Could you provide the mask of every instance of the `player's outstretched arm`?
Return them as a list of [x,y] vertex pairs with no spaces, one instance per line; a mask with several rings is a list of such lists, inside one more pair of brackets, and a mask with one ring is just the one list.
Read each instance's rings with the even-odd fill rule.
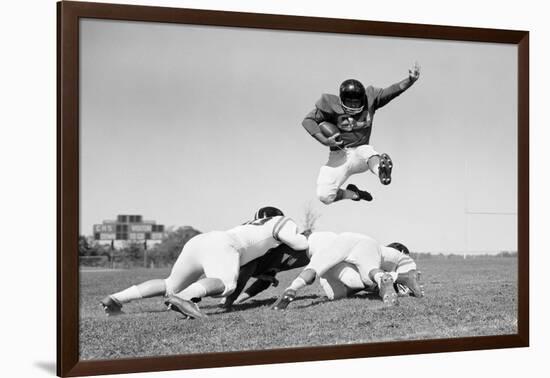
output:
[[302,234],[298,233],[298,228],[296,224],[292,219],[288,219],[285,223],[280,229],[276,231],[275,237],[283,243],[287,245],[291,248],[298,251],[304,250],[302,251],[308,250],[309,246],[307,238]]
[[400,88],[404,90],[408,89],[411,86],[419,79],[420,75],[420,65],[416,61],[413,66],[409,69],[409,73],[408,77],[400,82],[399,83]]
[[235,304],[237,304],[242,303],[251,298],[255,296],[269,288],[271,286],[271,282],[269,281],[264,280],[260,279],[258,279],[248,287],[243,294],[240,295],[235,302]]
[[409,73],[407,77],[399,82],[388,87],[383,89],[375,89],[376,95],[375,103],[377,108],[382,107],[409,88],[419,79],[420,75],[420,66],[417,61],[409,70]]

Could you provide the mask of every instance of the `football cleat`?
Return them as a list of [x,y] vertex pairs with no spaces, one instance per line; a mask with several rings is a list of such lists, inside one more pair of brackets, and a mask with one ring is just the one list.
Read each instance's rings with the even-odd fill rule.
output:
[[412,295],[412,291],[406,286],[402,284],[395,283],[394,285],[394,289],[396,290],[398,297],[407,297],[411,295]]
[[100,305],[107,316],[113,316],[120,315],[124,313],[122,310],[122,304],[121,304],[116,300],[110,296],[108,296],[100,300]]
[[389,155],[383,152],[380,156],[380,161],[378,170],[380,182],[384,185],[389,185],[391,182],[391,174],[393,167],[393,163]]
[[369,192],[360,190],[359,191],[358,187],[353,184],[349,184],[348,186],[347,184],[346,190],[351,191],[358,195],[358,199],[352,199],[355,201],[363,200],[368,201],[372,201],[373,197],[372,196]]
[[420,272],[415,270],[411,270],[406,273],[399,273],[395,283],[403,285],[410,289],[412,295],[416,297],[424,297],[424,290],[422,286],[419,282]]
[[288,289],[284,291],[284,292],[277,300],[272,307],[273,310],[285,310],[291,302],[295,299],[296,295],[296,291],[292,289]]
[[206,318],[207,316],[201,312],[197,304],[192,301],[183,299],[176,296],[171,295],[164,302],[168,309],[176,312],[180,314],[185,318],[189,318],[193,319],[200,318]]
[[398,304],[398,297],[394,287],[394,282],[390,274],[386,273],[381,277],[379,288],[379,294],[385,304],[389,306],[393,306]]

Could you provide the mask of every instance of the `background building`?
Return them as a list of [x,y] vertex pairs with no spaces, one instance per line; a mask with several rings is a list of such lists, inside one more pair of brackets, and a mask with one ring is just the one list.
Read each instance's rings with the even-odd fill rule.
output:
[[117,215],[116,220],[105,220],[100,224],[94,224],[93,229],[93,237],[96,242],[103,245],[111,245],[115,248],[122,248],[131,243],[142,243],[145,248],[160,243],[165,235],[165,226],[161,224],[156,224],[155,220],[143,220],[142,215]]

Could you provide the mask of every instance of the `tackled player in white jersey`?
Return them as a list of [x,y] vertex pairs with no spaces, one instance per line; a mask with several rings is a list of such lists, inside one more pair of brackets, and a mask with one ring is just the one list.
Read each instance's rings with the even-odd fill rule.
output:
[[284,215],[280,209],[266,206],[257,212],[254,220],[226,231],[214,231],[198,235],[187,242],[173,266],[169,278],[150,280],[106,297],[99,302],[108,316],[121,313],[122,305],[134,300],[158,296],[166,296],[165,304],[171,309],[189,318],[201,318],[205,316],[200,310],[197,304],[205,296],[225,297],[231,294],[236,288],[240,267],[261,256],[271,249],[283,243],[295,250],[305,250],[309,247],[306,237],[298,232],[298,228],[295,222]]
[[[381,259],[381,264],[380,268],[390,276],[394,282],[394,288],[397,292],[398,296],[407,296],[424,297],[424,292],[423,287],[419,284],[420,274],[414,260],[410,255],[408,248],[400,243],[395,242],[388,245],[380,247]],[[320,277],[320,284],[329,300],[334,300],[344,298],[352,295],[364,290],[371,292],[378,292],[378,286],[369,286],[364,283],[356,266],[348,262],[342,262],[327,271],[324,275]],[[367,253],[375,254],[377,251],[370,249]],[[390,299],[394,292],[390,291]]]
[[396,290],[394,284],[400,284],[409,289],[412,295],[419,297],[423,296],[423,290],[418,281],[418,276],[415,263],[409,255],[394,248],[398,243],[385,247],[372,238],[363,234],[346,232],[339,234],[332,232],[313,232],[309,238],[309,250],[310,262],[273,305],[275,310],[284,310],[295,299],[297,291],[314,282],[319,275],[321,284],[329,299],[335,299],[344,297],[358,291],[367,289],[372,290],[377,288],[380,296],[387,305],[392,306],[398,303]]

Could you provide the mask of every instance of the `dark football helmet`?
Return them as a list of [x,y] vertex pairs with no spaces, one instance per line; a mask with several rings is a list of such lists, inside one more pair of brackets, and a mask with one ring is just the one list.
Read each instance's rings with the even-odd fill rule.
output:
[[339,93],[340,101],[343,108],[346,113],[351,115],[360,113],[363,109],[366,104],[366,93],[365,88],[362,83],[357,80],[353,79],[348,79],[343,82],[340,86]]
[[396,242],[394,242],[386,246],[397,250],[407,255],[411,254],[410,253],[409,249],[404,245],[402,243]]
[[274,207],[268,206],[267,207],[263,207],[259,209],[258,210],[255,214],[254,217],[255,220],[260,219],[277,216],[284,216],[284,213],[279,209]]

